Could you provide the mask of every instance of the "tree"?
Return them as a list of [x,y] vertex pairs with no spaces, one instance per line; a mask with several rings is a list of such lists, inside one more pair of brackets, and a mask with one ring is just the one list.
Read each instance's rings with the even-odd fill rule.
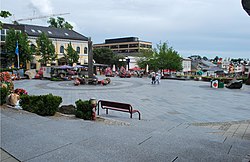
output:
[[147,65],[149,65],[150,69],[154,70],[155,68],[156,70],[156,61],[155,54],[154,50],[150,49],[143,49],[145,50],[140,50],[140,56],[138,60],[137,61],[138,66],[141,68],[146,68]]
[[43,34],[40,34],[36,41],[37,46],[36,53],[36,54],[41,56],[41,59],[38,61],[41,62],[42,64],[46,64],[50,63],[56,59],[55,48],[51,40],[49,40],[49,39],[45,33],[41,33]]
[[[0,17],[5,18],[6,18],[12,15],[9,11],[4,11],[3,9],[0,13]],[[0,20],[0,29],[2,29],[2,22]]]
[[33,61],[34,56],[33,58],[32,53],[31,46],[29,45],[30,41],[29,42],[28,37],[26,33],[17,33],[18,40],[19,50],[19,56],[20,66],[21,64],[26,66],[26,62],[29,61],[29,63],[32,59]]
[[57,19],[51,17],[50,19],[46,22],[50,24],[49,27],[60,28],[62,28],[72,30],[73,28],[73,26],[69,23],[66,21],[65,20],[65,19],[61,17],[57,17]]
[[16,47],[16,44],[18,40],[19,57],[20,65],[22,65],[25,67],[26,67],[26,63],[27,61],[31,61],[33,58],[31,50],[29,44],[28,37],[26,33],[21,33],[17,32],[13,29],[10,29],[7,34],[6,39],[5,45],[4,47],[7,53],[7,58],[8,62],[13,63],[13,62],[17,62],[16,57],[15,51]]
[[167,43],[163,43],[162,45],[161,43],[157,45],[157,49],[147,51],[143,51],[142,58],[137,62],[139,66],[144,68],[147,64],[149,65],[150,69],[155,70],[155,71],[165,69],[176,70],[178,71],[182,69],[182,59],[178,53],[178,52],[173,49],[172,47],[168,47]]
[[10,29],[7,33],[5,44],[5,46],[4,47],[7,54],[6,57],[8,64],[9,62],[11,66],[11,63],[17,62],[16,55],[15,56],[16,43],[18,39],[17,40],[16,34],[14,29]]
[[115,55],[111,49],[107,48],[96,48],[98,49],[94,49],[93,52],[93,59],[98,63],[111,65],[115,63],[117,61],[117,57],[115,57]]
[[77,51],[74,50],[71,44],[71,41],[69,45],[68,43],[68,46],[66,50],[66,54],[64,54],[65,59],[66,57],[67,63],[71,64],[76,63],[77,63],[79,59],[79,55]]
[[182,59],[178,53],[178,52],[173,49],[173,47],[168,47],[167,43],[162,43],[164,44],[158,44],[157,46],[156,55],[158,68],[162,70],[163,69],[177,70],[176,71],[182,70]]
[[205,56],[204,55],[202,59],[204,59],[202,60],[208,61],[208,58]]

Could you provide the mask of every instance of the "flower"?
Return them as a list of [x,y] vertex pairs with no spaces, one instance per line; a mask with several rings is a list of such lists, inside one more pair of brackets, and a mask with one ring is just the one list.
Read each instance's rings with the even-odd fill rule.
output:
[[29,93],[25,90],[20,88],[18,88],[14,90],[14,94],[15,93],[19,95],[25,95],[23,94],[27,95]]

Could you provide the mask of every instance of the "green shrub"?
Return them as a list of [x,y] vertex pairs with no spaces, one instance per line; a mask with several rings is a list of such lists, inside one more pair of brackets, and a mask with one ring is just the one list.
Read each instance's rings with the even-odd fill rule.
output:
[[54,77],[50,79],[52,80],[50,81],[62,81],[64,80],[60,78],[56,78]]
[[1,98],[0,103],[0,105],[4,105],[2,104],[6,103],[6,99],[9,94],[9,89],[4,87],[0,87],[0,93],[1,97],[0,98]]
[[83,102],[80,98],[79,100],[75,102],[77,110],[75,115],[77,116],[75,117],[81,118],[87,120],[91,120],[92,118],[92,107],[89,101],[88,100],[84,101]]
[[75,116],[78,118],[83,118],[83,112],[78,110],[77,112],[76,110]]
[[54,96],[51,94],[47,94],[49,95],[43,95],[37,96],[31,95],[33,96],[25,95],[21,96],[21,100],[20,104],[23,109],[27,111],[35,113],[42,116],[53,116],[56,112],[58,109],[58,108],[62,101],[62,98],[58,96]]

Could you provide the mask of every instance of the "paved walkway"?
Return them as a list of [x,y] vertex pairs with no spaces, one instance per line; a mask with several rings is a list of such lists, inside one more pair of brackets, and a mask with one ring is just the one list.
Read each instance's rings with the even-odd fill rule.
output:
[[0,161],[3,162],[18,162],[20,161],[16,159],[11,155],[7,152],[0,148],[1,156]]
[[[142,119],[140,122],[136,114],[132,120],[127,113],[110,111],[108,115],[101,111],[101,117],[106,119],[106,122],[96,122],[58,117],[43,117],[23,111],[18,111],[1,107],[1,147],[21,161],[140,161],[249,161],[250,146],[249,133],[249,126],[250,108],[247,102],[249,100],[250,86],[243,86],[242,90],[216,89],[211,89],[208,83],[204,82],[184,81],[162,80],[161,85],[151,85],[149,79],[143,78],[112,78],[111,84],[107,86],[95,86],[85,85],[74,87],[72,82],[52,82],[44,80],[24,80],[15,82],[15,88],[25,88],[31,94],[44,94],[51,93],[62,96],[63,100],[63,104],[71,104],[80,98],[85,100],[94,97],[98,99],[104,99],[130,103],[135,108],[140,110],[142,114]],[[232,132],[232,136],[228,134]]]

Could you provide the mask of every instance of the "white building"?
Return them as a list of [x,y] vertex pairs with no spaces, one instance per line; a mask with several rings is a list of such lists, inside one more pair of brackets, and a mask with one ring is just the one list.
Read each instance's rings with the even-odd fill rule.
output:
[[188,58],[183,58],[182,60],[182,64],[183,70],[181,71],[185,74],[187,74],[191,72],[191,62],[192,60]]

